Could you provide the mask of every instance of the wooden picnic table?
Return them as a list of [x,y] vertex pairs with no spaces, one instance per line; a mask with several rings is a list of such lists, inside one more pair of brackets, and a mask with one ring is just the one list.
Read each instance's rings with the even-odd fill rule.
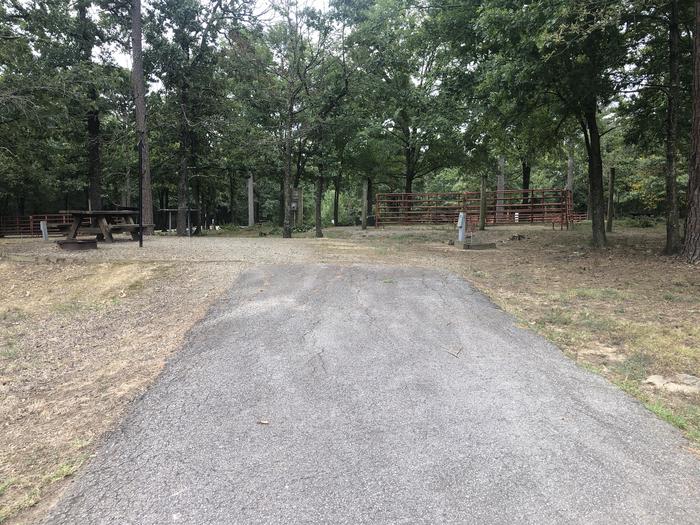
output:
[[[86,210],[68,210],[60,212],[72,215],[73,220],[66,232],[67,239],[76,239],[79,234],[94,234],[103,238],[105,242],[110,243],[114,241],[112,233],[130,233],[132,240],[139,240],[139,225],[135,222],[135,218],[138,217],[138,211],[126,210],[98,210],[94,211]],[[89,225],[83,223],[86,218],[91,220]]]

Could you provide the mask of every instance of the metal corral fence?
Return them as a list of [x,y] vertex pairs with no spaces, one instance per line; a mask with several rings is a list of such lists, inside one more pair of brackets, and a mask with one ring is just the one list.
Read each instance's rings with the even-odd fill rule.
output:
[[[480,207],[480,192],[452,192],[450,193],[381,193],[376,195],[376,225],[399,224],[428,224],[455,223],[460,212],[465,212],[470,223],[478,222]],[[568,227],[573,218],[571,191],[563,189],[531,189],[519,190],[490,191],[486,193],[486,223],[491,225],[500,224],[532,223],[556,223]]]
[[41,237],[40,221],[47,221],[49,235],[60,235],[62,230],[61,225],[68,225],[73,221],[72,216],[68,214],[40,214],[38,215],[16,216],[8,216],[0,217],[0,236],[9,237],[9,236],[24,237]]

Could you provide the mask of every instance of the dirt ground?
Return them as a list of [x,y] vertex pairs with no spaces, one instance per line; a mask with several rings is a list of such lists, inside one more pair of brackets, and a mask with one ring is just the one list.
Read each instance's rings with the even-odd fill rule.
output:
[[496,250],[468,251],[446,244],[455,234],[451,227],[425,227],[372,229],[342,228],[327,229],[325,239],[300,238],[286,241],[250,230],[191,239],[160,236],[146,239],[144,248],[126,240],[88,252],[61,252],[54,244],[36,240],[0,239],[0,426],[0,522],[29,523],[38,519],[64,486],[60,481],[72,475],[90,455],[102,436],[116,425],[130,404],[157,376],[170,354],[180,346],[187,332],[245,268],[255,265],[295,262],[371,263],[445,268],[464,276],[527,326],[550,339],[582,365],[600,373],[645,403],[652,411],[684,430],[695,447],[700,444],[700,288],[700,269],[659,255],[664,237],[660,229],[621,228],[610,236],[611,247],[598,253],[587,247],[588,229],[582,225],[571,231],[552,231],[550,227],[522,225],[516,228],[495,228],[477,235],[477,241],[497,242]]

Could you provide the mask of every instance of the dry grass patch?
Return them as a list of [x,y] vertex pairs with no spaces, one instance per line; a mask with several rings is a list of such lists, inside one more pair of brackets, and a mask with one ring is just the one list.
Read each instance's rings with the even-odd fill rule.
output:
[[[43,506],[31,512],[19,513],[41,502],[47,503],[62,485],[56,482],[72,475],[92,453],[100,437],[119,420],[129,403],[151,383],[161,370],[168,355],[180,345],[186,332],[231,280],[207,279],[198,270],[212,274],[211,265],[194,268],[162,263],[134,262],[72,262],[52,264],[0,261],[4,292],[0,297],[0,446],[0,523],[12,517],[18,523],[30,523],[44,510]],[[240,269],[240,265],[228,265],[215,275],[229,277]]]

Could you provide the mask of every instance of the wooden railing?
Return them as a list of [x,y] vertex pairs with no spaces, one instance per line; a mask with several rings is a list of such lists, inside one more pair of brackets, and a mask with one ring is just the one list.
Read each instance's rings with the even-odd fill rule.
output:
[[38,215],[15,216],[4,216],[0,217],[0,236],[35,237],[41,237],[40,221],[47,221],[49,235],[60,235],[59,225],[64,224],[70,224],[72,221],[72,216],[68,214],[36,214]]
[[[382,193],[376,195],[376,225],[397,224],[426,224],[455,223],[460,212],[465,212],[471,224],[478,222],[481,196],[479,192],[454,192],[450,193]],[[550,222],[568,226],[571,220],[572,202],[570,191],[562,189],[531,189],[527,190],[505,190],[500,192],[492,191],[486,193],[486,224],[543,223]]]

